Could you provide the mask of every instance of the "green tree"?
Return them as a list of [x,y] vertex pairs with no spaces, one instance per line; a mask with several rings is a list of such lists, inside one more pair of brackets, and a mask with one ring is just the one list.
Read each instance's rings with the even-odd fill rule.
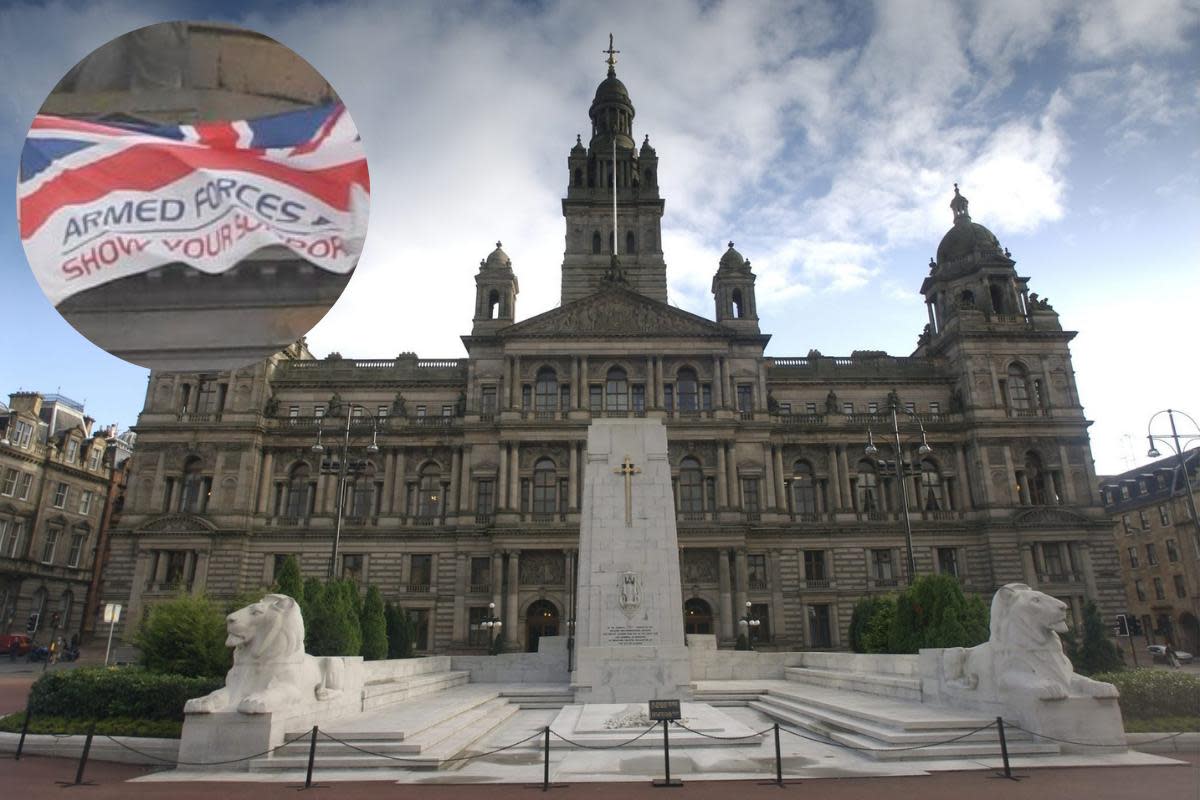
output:
[[988,640],[986,610],[981,601],[970,602],[963,593],[957,578],[949,575],[926,575],[918,578],[898,597],[889,635],[888,653],[915,653],[922,648],[969,647]]
[[293,598],[302,605],[305,599],[304,586],[297,558],[293,555],[288,555],[284,560],[276,579],[275,588],[276,592]]
[[894,594],[878,598],[873,615],[869,620],[862,637],[863,652],[872,653],[889,653],[889,639],[892,623],[896,613],[897,598]]
[[364,603],[361,623],[362,633],[362,654],[365,660],[380,660],[388,657],[389,644],[387,634],[387,625],[382,597],[377,587],[370,585]]
[[307,619],[306,624],[306,649],[310,654],[322,656],[355,656],[361,654],[362,632],[358,616],[355,612],[350,597],[341,581],[334,580],[323,585],[311,579],[306,583],[305,590]]
[[853,652],[863,653],[868,652],[864,639],[868,628],[880,607],[887,599],[880,596],[867,596],[860,599],[853,608],[849,631],[850,644]]
[[385,612],[388,647],[388,657],[393,659],[402,658],[410,658],[414,656],[415,631],[413,621],[404,609],[390,603],[385,606]]
[[220,605],[207,597],[182,594],[170,600],[154,605],[135,636],[135,642],[141,653],[141,662],[150,672],[169,673],[193,677],[206,676],[225,676],[232,663],[231,651],[225,646],[226,633],[225,614]]
[[1065,652],[1078,673],[1089,675],[1100,672],[1114,671],[1123,668],[1123,661],[1116,645],[1109,637],[1108,630],[1094,602],[1087,600],[1083,608],[1083,622],[1081,634],[1074,630],[1063,636]]

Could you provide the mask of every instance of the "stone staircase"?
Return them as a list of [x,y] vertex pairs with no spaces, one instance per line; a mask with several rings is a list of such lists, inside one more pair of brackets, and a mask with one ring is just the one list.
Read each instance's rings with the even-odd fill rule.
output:
[[[841,671],[805,666],[785,669],[785,680],[739,681],[704,681],[694,684],[694,699],[716,705],[743,705],[753,708],[783,725],[856,750],[866,756],[881,761],[1000,757],[1000,746],[996,727],[986,727],[995,719],[980,714],[920,702],[920,683],[916,677],[902,674]],[[1015,728],[1005,728],[1009,756],[1059,755],[1057,744],[1039,742]]]
[[521,710],[536,709],[560,709],[564,706],[574,703],[574,692],[567,686],[524,686],[515,688],[503,688],[499,694]]

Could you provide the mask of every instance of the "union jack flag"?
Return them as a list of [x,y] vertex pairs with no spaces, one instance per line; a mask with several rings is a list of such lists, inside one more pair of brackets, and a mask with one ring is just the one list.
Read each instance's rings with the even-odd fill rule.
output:
[[344,275],[354,268],[365,236],[369,198],[369,176],[360,137],[344,106],[336,104],[248,120],[157,126],[91,121],[44,115],[36,116],[22,151],[18,191],[19,230],[31,265],[47,296],[56,304],[79,291],[172,262],[183,262],[211,274],[223,272],[263,246],[282,245],[309,262]]

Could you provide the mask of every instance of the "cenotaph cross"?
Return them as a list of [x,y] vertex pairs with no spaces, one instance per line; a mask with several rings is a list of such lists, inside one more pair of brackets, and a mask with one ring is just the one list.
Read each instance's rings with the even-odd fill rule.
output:
[[623,475],[625,479],[625,521],[626,527],[632,527],[632,476],[636,474],[640,474],[642,470],[631,462],[630,458],[627,454],[621,466],[613,470],[614,474]]

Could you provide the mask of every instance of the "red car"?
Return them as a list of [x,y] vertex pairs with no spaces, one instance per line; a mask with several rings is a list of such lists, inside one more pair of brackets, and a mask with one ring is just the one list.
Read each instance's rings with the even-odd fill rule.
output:
[[32,647],[31,640],[29,636],[25,634],[11,634],[7,635],[0,635],[0,654],[12,656],[15,650],[15,655],[22,656],[28,654]]

